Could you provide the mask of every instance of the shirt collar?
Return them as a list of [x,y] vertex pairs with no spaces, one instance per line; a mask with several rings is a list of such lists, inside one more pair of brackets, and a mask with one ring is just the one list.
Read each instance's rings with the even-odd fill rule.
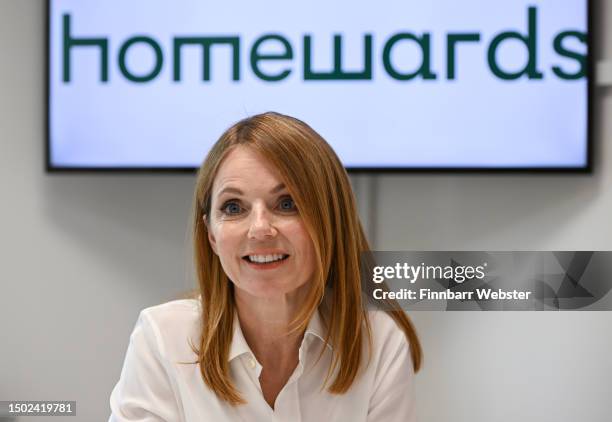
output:
[[[237,312],[234,313],[233,334],[228,360],[231,361],[237,357],[247,353],[253,355],[252,351],[247,343],[242,331],[237,313]],[[325,343],[326,330],[318,308],[313,314],[305,331],[304,340],[308,338],[316,338]],[[332,344],[327,343],[327,347],[331,350],[333,350]]]
[[[311,336],[318,338],[321,342],[325,343],[325,339],[327,334],[327,330],[325,326],[321,317],[319,309],[316,309],[312,316],[306,329],[304,337]],[[329,342],[325,345],[331,350],[333,350],[332,346]]]
[[242,355],[246,353],[253,354],[245,339],[242,331],[237,313],[236,311],[234,314],[232,344],[231,342],[230,351],[228,360],[231,361],[235,358]]

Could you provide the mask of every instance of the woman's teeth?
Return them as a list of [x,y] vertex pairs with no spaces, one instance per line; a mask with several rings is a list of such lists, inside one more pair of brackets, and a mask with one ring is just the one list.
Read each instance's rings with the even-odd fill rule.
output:
[[288,257],[288,255],[278,254],[274,254],[270,255],[249,255],[247,259],[251,262],[258,263],[266,263],[278,261]]

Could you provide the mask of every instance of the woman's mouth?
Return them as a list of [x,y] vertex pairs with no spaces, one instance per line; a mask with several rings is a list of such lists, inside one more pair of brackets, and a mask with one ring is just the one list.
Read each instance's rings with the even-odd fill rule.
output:
[[280,266],[289,258],[289,254],[265,254],[267,255],[259,254],[255,254],[253,255],[247,255],[242,258],[250,267],[257,269],[272,269],[276,268]]

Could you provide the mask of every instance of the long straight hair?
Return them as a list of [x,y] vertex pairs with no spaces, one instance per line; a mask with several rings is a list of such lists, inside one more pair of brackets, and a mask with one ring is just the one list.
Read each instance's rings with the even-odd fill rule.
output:
[[[330,393],[342,394],[349,389],[356,377],[363,361],[362,345],[364,341],[372,345],[371,330],[361,289],[360,255],[371,250],[359,219],[355,200],[346,171],[330,145],[317,133],[301,120],[274,112],[268,112],[241,120],[225,131],[210,151],[198,172],[194,196],[192,217],[195,267],[201,301],[202,334],[199,347],[194,347],[204,382],[220,398],[232,404],[246,403],[232,382],[228,358],[232,340],[235,306],[232,283],[224,272],[219,259],[209,244],[207,228],[204,219],[210,215],[212,185],[220,165],[229,152],[237,146],[244,146],[252,149],[275,167],[296,204],[301,217],[314,245],[316,263],[315,276],[302,309],[290,326],[290,331],[304,331],[313,313],[320,309],[327,328],[326,342],[333,345],[333,356],[324,385],[336,374],[328,389]],[[422,350],[415,330],[410,320],[394,301],[387,301],[386,311],[404,332],[409,343],[411,356],[415,373],[419,370],[422,360]]]

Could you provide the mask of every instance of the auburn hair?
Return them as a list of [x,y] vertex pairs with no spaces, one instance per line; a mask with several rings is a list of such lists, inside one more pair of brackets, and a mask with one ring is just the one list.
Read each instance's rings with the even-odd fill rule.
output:
[[[232,404],[246,403],[232,382],[228,358],[232,340],[235,306],[232,283],[224,272],[219,259],[209,244],[207,226],[204,220],[210,216],[211,192],[214,180],[222,161],[234,147],[244,146],[252,149],[275,167],[296,204],[299,213],[314,245],[316,263],[315,276],[303,308],[290,327],[290,331],[305,330],[313,313],[319,309],[327,329],[326,341],[333,346],[333,356],[324,386],[333,373],[337,374],[328,388],[329,393],[341,394],[347,391],[355,380],[363,360],[362,343],[372,344],[370,325],[361,286],[360,266],[362,262],[361,253],[369,252],[370,248],[359,218],[356,203],[346,171],[330,145],[307,124],[295,118],[273,112],[268,112],[241,120],[225,131],[211,149],[197,173],[192,215],[195,271],[199,287],[202,329],[199,347],[193,346],[204,382],[220,398]],[[409,344],[414,371],[418,372],[422,361],[422,351],[415,329],[410,320],[395,301],[388,301],[385,310],[404,332]]]

